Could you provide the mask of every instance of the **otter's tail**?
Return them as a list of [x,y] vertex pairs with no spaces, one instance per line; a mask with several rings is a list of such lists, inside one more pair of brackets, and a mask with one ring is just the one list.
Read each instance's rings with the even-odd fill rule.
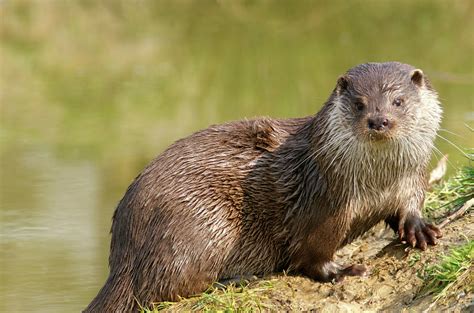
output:
[[129,275],[112,274],[111,272],[106,282],[97,295],[83,312],[132,312],[138,305],[138,304],[133,296],[133,287],[132,280]]

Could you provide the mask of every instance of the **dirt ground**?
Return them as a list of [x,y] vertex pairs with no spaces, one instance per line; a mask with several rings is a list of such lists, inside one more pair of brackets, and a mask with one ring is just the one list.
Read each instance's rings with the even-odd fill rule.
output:
[[[420,293],[424,282],[418,275],[425,265],[439,262],[442,255],[474,238],[474,212],[471,211],[463,217],[448,224],[443,230],[443,237],[437,246],[431,246],[425,251],[409,248],[398,241],[392,231],[385,228],[382,224],[338,252],[336,260],[342,264],[365,264],[370,270],[368,277],[346,277],[342,282],[334,284],[316,282],[305,277],[280,274],[263,278],[244,288],[251,291],[255,289],[258,299],[258,308],[263,311],[305,311],[328,312],[418,312],[426,311],[474,312],[474,273],[472,265],[466,275],[469,275],[462,285],[452,287],[447,297],[435,301],[432,295],[421,297]],[[202,298],[187,299],[185,303],[178,303],[167,308],[171,311],[198,308]],[[264,284],[271,285],[271,288],[261,288]],[[235,311],[248,311],[244,307]]]
[[[474,213],[470,213],[464,217],[447,225],[443,231],[443,238],[438,245],[425,251],[421,251],[409,248],[394,239],[393,232],[380,225],[369,234],[342,249],[337,256],[338,261],[342,264],[362,263],[370,267],[370,274],[367,278],[353,277],[347,277],[343,282],[335,284],[322,284],[303,277],[274,277],[286,282],[288,290],[272,290],[277,295],[269,295],[269,299],[282,298],[288,297],[288,306],[284,309],[293,310],[331,312],[384,311],[396,312],[405,311],[422,311],[428,309],[434,300],[432,296],[416,299],[419,291],[423,286],[423,281],[417,276],[417,272],[427,263],[439,262],[439,256],[443,253],[448,253],[451,248],[466,243],[466,238],[472,239],[474,235]],[[452,298],[448,298],[435,304],[431,308],[435,310],[444,309],[456,311],[474,310],[473,301],[472,286],[474,282],[471,270],[470,285],[471,290],[461,290]]]

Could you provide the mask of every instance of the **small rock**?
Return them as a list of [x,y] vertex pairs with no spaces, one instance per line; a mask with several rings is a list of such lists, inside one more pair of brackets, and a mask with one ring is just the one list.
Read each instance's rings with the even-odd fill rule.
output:
[[356,304],[352,304],[344,302],[340,302],[336,303],[326,303],[322,309],[318,312],[325,313],[338,313],[365,312],[369,312],[367,311],[362,309],[360,305]]
[[456,297],[456,300],[458,300],[465,297],[466,295],[467,294],[463,291],[462,291],[458,293]]
[[349,301],[353,301],[356,296],[356,293],[349,290],[348,290],[344,292],[344,300]]
[[381,286],[375,290],[376,295],[381,298],[384,298],[390,295],[393,291],[393,287],[392,287],[388,285],[383,285]]

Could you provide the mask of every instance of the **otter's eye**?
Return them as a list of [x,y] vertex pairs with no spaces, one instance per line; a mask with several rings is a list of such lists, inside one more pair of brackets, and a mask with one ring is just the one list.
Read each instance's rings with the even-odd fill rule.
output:
[[359,101],[355,103],[355,106],[358,111],[362,111],[364,108],[364,103],[363,103]]
[[392,104],[398,107],[402,105],[403,104],[403,100],[399,98],[396,98],[393,102]]

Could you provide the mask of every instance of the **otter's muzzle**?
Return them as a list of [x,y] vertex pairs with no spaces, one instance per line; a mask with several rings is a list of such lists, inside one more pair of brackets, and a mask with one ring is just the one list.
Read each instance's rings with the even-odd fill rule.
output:
[[366,121],[367,133],[370,140],[378,141],[383,140],[389,138],[394,124],[388,116],[379,114],[374,116],[369,116]]
[[384,132],[389,130],[392,128],[392,124],[390,120],[385,116],[375,116],[377,117],[368,118],[367,121],[367,127],[372,131],[380,132]]

